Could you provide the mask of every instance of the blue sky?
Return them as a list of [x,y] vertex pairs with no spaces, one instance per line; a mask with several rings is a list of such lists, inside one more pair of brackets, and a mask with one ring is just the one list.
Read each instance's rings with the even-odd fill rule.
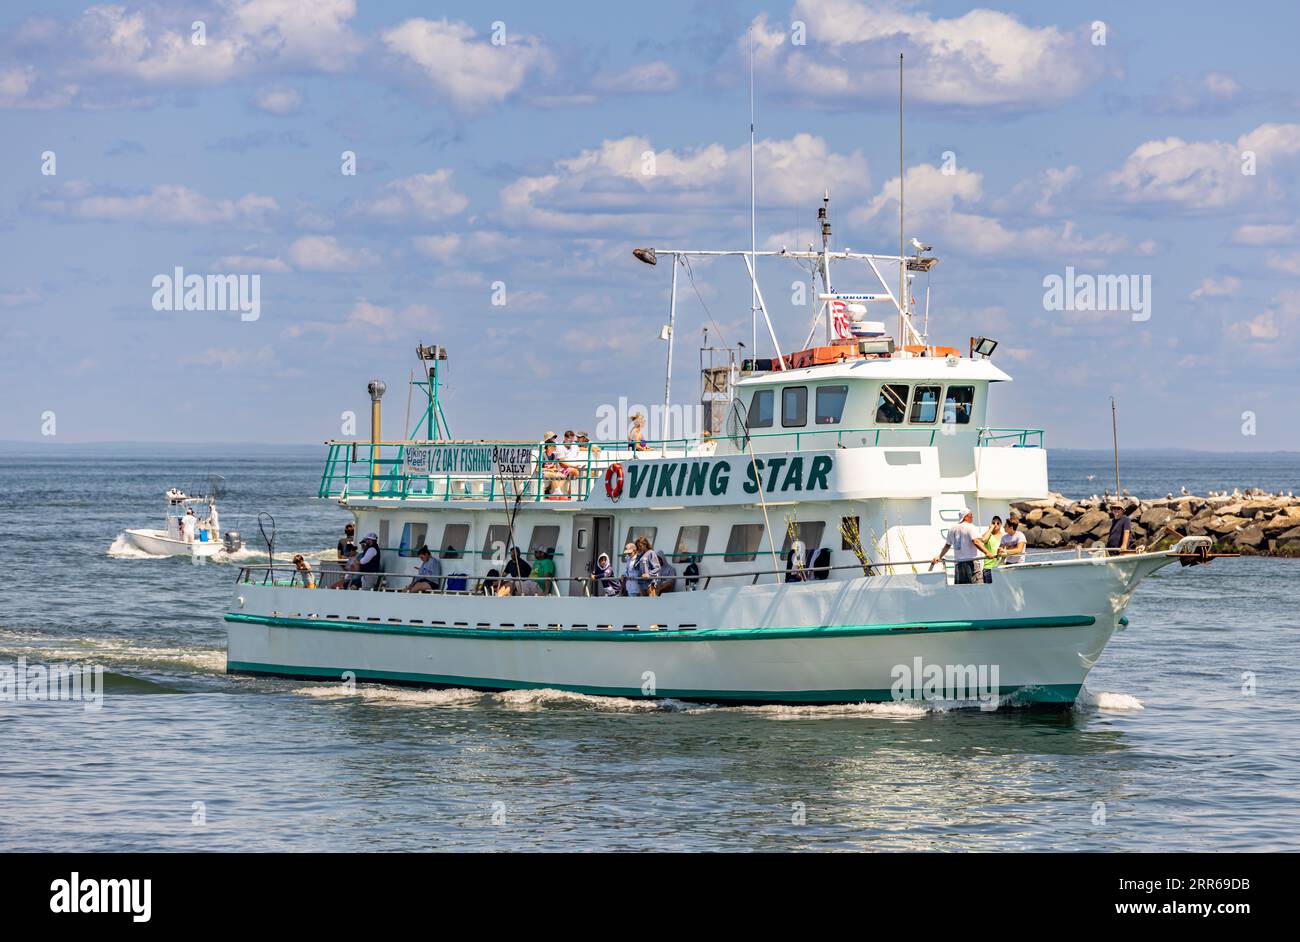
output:
[[[907,55],[907,228],[942,257],[931,278],[931,338],[957,346],[982,333],[1002,341],[995,359],[1017,380],[994,393],[993,425],[1046,427],[1049,447],[1103,447],[1109,440],[1109,395],[1119,399],[1124,445],[1235,450],[1300,449],[1294,412],[1300,315],[1300,105],[1292,46],[1300,15],[1290,3],[1227,17],[1220,3],[972,6],[827,0],[766,3],[563,4],[248,0],[95,6],[48,0],[0,9],[0,369],[5,377],[0,439],[309,442],[339,437],[342,411],[364,413],[368,378],[388,381],[388,433],[396,434],[417,341],[450,348],[448,418],[457,437],[530,437],[543,429],[592,428],[601,403],[661,400],[669,266],[646,268],[629,255],[637,245],[745,248],[748,243],[747,29],[757,40],[759,241],[771,248],[808,242],[823,188],[830,188],[836,246],[887,253],[897,248],[896,55]],[[739,261],[695,265],[701,300],[682,283],[673,398],[695,399],[698,331],[713,318],[727,340],[748,339],[749,293]],[[152,279],[179,266],[189,273],[261,274],[261,317],[246,322],[235,312],[154,310]],[[1045,310],[1043,279],[1070,266],[1080,273],[1151,276],[1151,315]],[[759,274],[785,350],[803,341],[811,312],[791,305],[792,262],[765,262]],[[340,173],[342,152],[357,154],[356,175]],[[492,305],[493,283],[505,283],[506,304]],[[870,289],[841,275],[837,289]]]

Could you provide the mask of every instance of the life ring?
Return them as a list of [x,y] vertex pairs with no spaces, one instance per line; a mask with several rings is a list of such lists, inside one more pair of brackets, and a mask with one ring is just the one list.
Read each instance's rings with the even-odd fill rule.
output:
[[617,501],[621,495],[624,485],[624,473],[623,466],[617,462],[607,468],[605,475],[605,487],[607,495],[612,501]]

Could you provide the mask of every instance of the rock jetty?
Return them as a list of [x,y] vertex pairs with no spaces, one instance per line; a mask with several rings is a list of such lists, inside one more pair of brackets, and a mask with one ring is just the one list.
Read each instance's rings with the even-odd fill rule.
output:
[[1208,535],[1214,540],[1216,550],[1246,554],[1300,557],[1300,497],[1270,494],[1258,489],[1228,493],[1210,492],[1210,496],[1181,495],[1152,500],[1104,497],[1073,501],[1056,492],[1045,499],[1014,503],[1011,508],[1019,516],[1029,547],[1063,549],[1104,543],[1111,523],[1107,508],[1113,500],[1123,504],[1133,523],[1132,545],[1145,544],[1148,549],[1163,548],[1178,539],[1169,530],[1185,535]]

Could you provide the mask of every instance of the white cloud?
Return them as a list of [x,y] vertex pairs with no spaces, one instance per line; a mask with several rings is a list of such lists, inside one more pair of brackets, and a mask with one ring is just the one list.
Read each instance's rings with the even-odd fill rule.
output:
[[1222,72],[1206,72],[1194,79],[1176,77],[1165,85],[1160,94],[1145,98],[1144,107],[1149,113],[1167,115],[1193,115],[1220,114],[1231,110],[1246,100],[1245,89],[1232,77]]
[[33,289],[27,288],[13,291],[0,291],[0,307],[15,307],[33,304],[41,300],[42,296]]
[[[1106,233],[1089,237],[1080,233],[1073,221],[1019,228],[1010,227],[995,216],[980,211],[983,197],[981,174],[961,167],[949,175],[936,165],[920,164],[908,168],[906,182],[908,228],[935,246],[938,253],[990,256],[1015,254],[1040,257],[1067,257],[1081,262],[1127,251],[1130,241],[1122,236]],[[895,177],[888,181],[867,205],[849,215],[851,224],[870,230],[879,229],[881,219],[896,227],[898,210],[899,178]]]
[[496,231],[477,231],[464,235],[456,233],[416,236],[411,240],[414,247],[419,254],[445,264],[455,261],[464,264],[472,264],[490,260],[495,261],[505,254],[518,251],[524,244],[524,240]]
[[[336,73],[351,67],[364,43],[347,25],[356,12],[355,0],[217,0],[215,7],[203,10],[152,5],[138,10],[115,4],[94,4],[73,19],[33,18],[20,23],[8,37],[22,64],[0,73],[0,106],[38,108],[61,107],[71,104],[94,107],[141,104],[159,90],[217,84],[257,75],[301,70]],[[203,43],[195,43],[194,21],[204,22]]]
[[633,65],[619,72],[599,74],[592,83],[599,91],[615,93],[660,93],[677,89],[680,83],[680,77],[671,64],[661,60]]
[[392,55],[400,57],[416,71],[422,85],[457,112],[466,113],[497,105],[523,87],[531,76],[549,71],[553,65],[549,51],[534,37],[507,34],[507,44],[494,46],[487,36],[477,38],[473,28],[464,22],[445,19],[437,21],[414,18],[382,33],[380,37]]
[[1241,283],[1238,278],[1231,276],[1226,276],[1221,279],[1216,279],[1208,277],[1203,279],[1199,287],[1191,292],[1190,298],[1194,300],[1198,299],[1230,296],[1238,291]]
[[75,181],[64,185],[52,194],[43,194],[33,201],[39,211],[61,218],[88,221],[135,222],[160,226],[231,226],[253,228],[264,226],[279,209],[273,197],[250,193],[236,199],[212,198],[178,184],[159,184],[147,193],[128,195],[110,192],[83,181]]
[[[1279,168],[1300,154],[1300,124],[1264,124],[1238,138],[1237,142],[1215,141],[1188,141],[1175,137],[1144,142],[1132,152],[1121,167],[1105,177],[1105,184],[1113,198],[1125,204],[1177,208],[1191,211],[1214,210],[1245,205],[1263,205],[1278,198],[1282,188],[1276,181]],[[1254,154],[1255,174],[1243,173],[1246,153]]]
[[1058,210],[1054,203],[1056,197],[1076,186],[1081,178],[1080,167],[1071,165],[1063,168],[1049,168],[1021,181],[1014,186],[1006,198],[993,202],[992,207],[995,212],[1014,215],[1023,214],[1045,217],[1057,215]]
[[[785,26],[768,26],[766,13],[753,20],[757,59],[763,74],[780,76],[768,85],[799,104],[846,109],[865,103],[896,101],[898,52],[906,53],[908,102],[950,107],[1025,110],[1047,107],[1078,95],[1101,75],[1103,59],[1082,28],[1070,34],[1054,26],[1032,27],[1005,13],[980,8],[950,19],[857,0],[796,0],[788,19],[807,24],[807,46],[793,46]],[[742,51],[747,54],[747,35],[737,40]]]
[[1293,224],[1246,224],[1237,227],[1234,231],[1232,241],[1239,244],[1250,245],[1261,245],[1284,244],[1294,242],[1300,235],[1300,226]]
[[284,273],[290,270],[289,266],[279,257],[274,258],[245,255],[231,255],[222,257],[209,265],[209,270],[226,272],[237,271],[264,273]]
[[310,235],[301,237],[289,246],[287,253],[292,264],[300,270],[327,272],[355,272],[375,267],[381,260],[367,249],[349,249],[340,244],[334,236]]
[[[690,150],[654,150],[648,137],[628,136],[555,162],[549,174],[522,177],[501,190],[502,217],[511,224],[561,230],[591,231],[603,228],[681,230],[689,224],[683,216],[713,212],[727,208],[748,212],[749,147],[726,148],[717,143]],[[760,140],[756,146],[760,197],[764,207],[806,207],[815,203],[825,188],[844,200],[865,194],[869,182],[868,163],[859,150],[847,155],[830,152],[825,140],[805,133],[785,140]]]
[[290,114],[298,110],[303,102],[303,96],[297,89],[287,86],[269,86],[257,90],[254,94],[252,100],[253,104],[260,109],[274,115],[281,116]]
[[1300,276],[1300,252],[1283,253],[1277,252],[1271,252],[1267,254],[1266,263],[1270,269],[1292,276]]
[[368,200],[357,201],[352,208],[353,214],[391,222],[406,221],[436,221],[460,214],[469,204],[469,200],[452,185],[452,170],[441,169],[433,173],[416,175],[392,181],[385,185],[378,196]]

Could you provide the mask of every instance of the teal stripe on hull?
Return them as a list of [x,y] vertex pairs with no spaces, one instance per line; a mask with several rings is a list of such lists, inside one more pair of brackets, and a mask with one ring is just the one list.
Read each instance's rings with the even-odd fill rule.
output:
[[782,628],[730,628],[635,630],[513,629],[428,626],[228,613],[224,618],[229,622],[279,627],[364,633],[502,640],[616,642],[683,642],[798,639],[975,631],[1076,627],[1086,627],[1097,623],[1094,616],[1080,615],[868,625],[790,627]]
[[[651,696],[645,695],[640,688],[608,687],[463,677],[447,675],[382,671],[347,668],[322,668],[228,661],[227,673],[288,677],[295,679],[325,679],[341,681],[345,671],[350,671],[359,680],[438,688],[462,688],[492,692],[527,689],[551,689],[587,695],[643,699],[666,699],[743,704],[829,704],[871,702],[895,702],[891,689],[784,691],[697,690],[664,689]],[[1010,697],[1023,704],[1066,706],[1076,701],[1081,684],[1057,684],[1037,686],[1004,686],[999,688],[999,697]]]

